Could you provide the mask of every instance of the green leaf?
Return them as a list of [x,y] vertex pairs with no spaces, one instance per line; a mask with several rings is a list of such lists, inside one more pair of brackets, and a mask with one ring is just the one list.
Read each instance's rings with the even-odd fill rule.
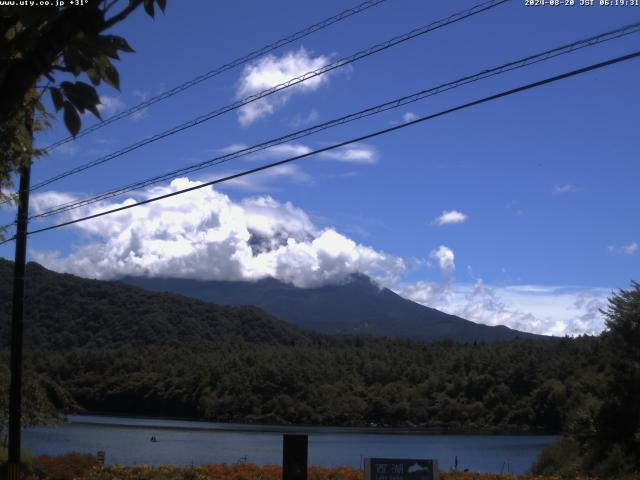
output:
[[90,61],[76,48],[71,46],[64,49],[63,54],[64,66],[72,70],[73,74],[76,76],[80,75],[80,73],[90,67]]
[[37,100],[35,104],[35,111],[39,113],[44,116],[46,116],[48,113],[41,101]]
[[63,96],[59,89],[56,87],[51,87],[50,92],[53,104],[55,109],[58,111],[63,108]]
[[144,8],[147,14],[153,18],[154,16],[154,0],[144,0]]
[[69,131],[74,137],[79,131],[81,126],[81,122],[80,117],[74,106],[68,101],[64,101],[64,121],[66,126]]
[[133,53],[135,52],[125,39],[121,37],[113,35],[108,35],[104,37],[106,37],[112,44],[116,49],[129,53]]
[[109,63],[104,70],[105,82],[120,91],[120,83],[119,74],[116,68],[110,63]]
[[166,0],[156,0],[156,2],[163,13],[165,12],[166,6]]
[[95,86],[99,85],[101,80],[101,76],[95,68],[90,68],[85,72],[92,83]]
[[5,32],[5,40],[10,41],[11,41],[15,38],[16,34],[16,27],[14,26],[10,28]]
[[100,35],[95,38],[95,48],[92,57],[95,57],[101,55],[105,55],[111,58],[115,59],[119,59],[118,50],[118,44],[113,40],[115,36],[107,35]]
[[100,119],[100,116],[96,106],[100,103],[99,97],[94,87],[83,82],[77,82],[73,83],[69,82],[62,82],[60,85],[67,99],[73,104],[76,109],[82,113],[86,110],[90,111]]
[[99,119],[102,120],[100,112],[97,107],[98,104],[100,104],[101,104],[101,102],[97,102],[99,103],[89,106],[87,106],[87,110],[88,110],[95,116]]
[[74,87],[75,91],[78,92],[85,101],[85,104],[95,104],[99,103],[99,97],[94,87],[86,83],[78,81],[79,82],[75,82]]

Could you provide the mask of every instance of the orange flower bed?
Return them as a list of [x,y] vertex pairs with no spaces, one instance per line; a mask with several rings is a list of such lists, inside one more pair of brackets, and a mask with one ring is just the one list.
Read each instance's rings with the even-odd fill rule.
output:
[[45,478],[53,480],[70,480],[79,477],[97,465],[97,461],[94,455],[75,453],[58,456],[47,456],[47,455],[35,457],[30,462],[31,468],[33,472],[32,478]]
[[[282,467],[273,465],[259,466],[250,463],[221,464],[181,467],[166,465],[156,467],[142,466],[125,467],[116,465],[102,467],[97,464],[95,456],[73,453],[60,456],[45,456],[35,457],[31,464],[33,472],[26,476],[26,480],[280,480],[282,476]],[[561,480],[560,476],[544,477],[528,475],[518,476],[488,473],[460,472],[441,472],[441,480]],[[363,480],[363,474],[361,470],[349,467],[317,467],[313,466],[308,468],[308,480]],[[635,474],[618,480],[640,480],[640,474]],[[586,477],[578,477],[574,480],[598,480]]]

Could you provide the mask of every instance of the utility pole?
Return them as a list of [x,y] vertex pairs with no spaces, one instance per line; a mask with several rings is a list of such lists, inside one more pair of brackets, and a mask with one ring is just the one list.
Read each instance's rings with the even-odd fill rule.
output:
[[[19,197],[15,242],[16,242],[15,253],[12,311],[10,369],[11,378],[10,387],[9,423],[8,480],[19,480],[20,476],[21,444],[21,414],[22,392],[23,342],[23,324],[25,281],[26,250],[30,181],[31,157],[20,168]],[[26,122],[28,131],[31,137],[29,148],[32,148],[32,113],[28,113]]]

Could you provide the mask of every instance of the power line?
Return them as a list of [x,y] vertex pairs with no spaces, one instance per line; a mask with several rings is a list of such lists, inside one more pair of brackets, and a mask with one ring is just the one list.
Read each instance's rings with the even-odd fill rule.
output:
[[288,134],[253,146],[240,149],[214,158],[117,188],[95,196],[58,205],[36,215],[32,215],[30,219],[46,217],[62,213],[117,196],[170,179],[257,152],[290,141],[302,138],[318,132],[409,104],[450,90],[467,84],[554,58],[584,48],[602,43],[634,33],[640,32],[640,22],[629,25],[583,39],[492,68],[409,95],[405,96],[347,115]]
[[228,112],[239,108],[280,91],[344,66],[417,37],[485,11],[498,6],[511,0],[490,0],[465,10],[451,15],[445,18],[393,38],[341,59],[315,70],[311,71],[270,88],[244,98],[231,104],[195,118],[189,121],[139,141],[110,154],[74,168],[33,185],[31,191],[36,190],[59,180],[104,163],[149,144],[205,122]]
[[[454,107],[398,125],[374,132],[333,145],[248,170],[198,185],[141,201],[134,204],[130,204],[36,230],[29,231],[28,235],[44,232],[122,211],[217,184],[269,169],[314,155],[366,140],[455,112],[538,87],[612,65],[640,57],[640,50],[629,54],[567,72],[505,91]],[[12,239],[1,242],[6,243]]]
[[130,116],[152,105],[184,91],[202,82],[243,64],[252,61],[277,49],[306,37],[333,24],[357,14],[388,0],[368,0],[354,7],[350,8],[324,20],[245,55],[196,77],[175,87],[114,115],[98,123],[81,130],[76,136],[69,135],[47,146],[45,150],[50,151],[64,144],[93,132],[119,120]]

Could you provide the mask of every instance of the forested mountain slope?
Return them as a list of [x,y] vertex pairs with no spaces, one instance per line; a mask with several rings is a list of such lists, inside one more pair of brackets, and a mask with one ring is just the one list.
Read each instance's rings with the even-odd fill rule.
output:
[[475,323],[410,301],[385,288],[379,288],[367,275],[355,274],[340,285],[328,285],[316,288],[298,288],[274,279],[268,279],[252,282],[201,281],[196,280],[131,277],[122,278],[122,282],[158,292],[172,292],[218,304],[235,305],[255,305],[283,320],[302,327],[330,334],[363,334],[429,341],[448,339],[460,342],[511,340],[517,338],[546,338],[542,336],[514,330],[503,326],[489,326]]
[[[243,341],[255,343],[288,344],[324,341],[321,335],[303,330],[278,319],[253,306],[237,307],[219,306],[174,294],[150,292],[136,287],[116,282],[90,280],[71,275],[52,272],[35,263],[27,264],[24,335],[26,344],[49,349],[66,349],[74,347],[111,347],[123,345],[170,344],[184,344],[189,345],[206,342]],[[0,337],[4,345],[8,345],[8,328],[11,314],[13,262],[0,259]]]

